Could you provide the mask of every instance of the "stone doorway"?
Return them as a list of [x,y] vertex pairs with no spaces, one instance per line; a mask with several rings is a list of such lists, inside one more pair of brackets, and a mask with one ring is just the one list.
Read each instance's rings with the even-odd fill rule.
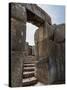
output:
[[[43,35],[43,25],[44,21],[42,20],[40,20],[42,19],[37,16],[35,15],[37,14],[35,14],[29,10],[26,9],[27,22],[29,22],[37,26],[38,27],[35,33],[38,32],[37,34],[38,34],[38,38],[36,34],[35,36],[34,34],[34,43],[36,44],[36,48],[34,44],[34,46],[29,45],[26,41],[25,49],[27,49],[23,52],[25,53],[25,52],[27,53],[23,56],[25,57],[24,59],[24,63],[23,67],[24,65],[23,70],[23,75],[22,86],[29,86],[38,85],[38,83],[37,85],[38,81],[36,77],[36,64],[38,60],[37,61],[37,57],[40,57],[38,56],[37,55],[38,50],[35,50],[38,48],[39,49],[38,46],[38,44],[37,44],[39,41],[40,38],[41,40],[40,41],[44,39],[42,38],[44,38]],[[42,48],[39,50],[39,52],[40,52],[41,52],[41,50]],[[41,56],[42,53],[39,53]],[[39,46],[44,47],[42,45]],[[32,31],[33,30],[29,31],[32,32]],[[40,83],[39,84],[40,86]]]
[[[11,74],[11,78],[10,76],[11,81],[10,85],[13,86],[23,86],[23,82],[22,84],[23,78],[24,65],[25,57],[25,47],[26,41],[25,43],[26,37],[26,22],[30,22],[38,27],[38,30],[36,32],[34,38],[35,36],[36,54],[36,60],[34,61],[39,61],[43,56],[43,58],[46,57],[44,58],[48,57],[48,53],[47,40],[47,22],[50,26],[51,24],[51,18],[40,8],[36,5],[34,4],[28,4],[14,3],[10,3],[10,13],[11,13],[10,17],[11,33],[11,64],[10,62],[11,66],[11,70],[10,68]],[[48,72],[46,76],[48,77]],[[33,83],[34,83],[37,81],[35,80]],[[45,49],[45,53],[44,51]]]
[[[20,86],[28,86],[36,84],[38,80],[39,81],[41,82],[45,85],[48,84],[51,84],[57,80],[58,81],[64,81],[65,77],[64,75],[65,69],[64,65],[65,67],[64,50],[65,46],[64,40],[65,42],[64,31],[64,24],[60,25],[53,26],[51,20],[50,16],[48,14],[35,4],[29,4],[15,3],[11,3],[9,4],[10,10],[10,28],[11,38],[10,36],[11,44],[10,46],[11,50],[9,64],[10,65],[9,70],[10,70],[9,77],[10,75],[9,80],[10,78],[9,86],[15,87]],[[27,53],[25,51],[25,45],[28,46],[26,42],[26,22],[29,22],[37,26],[38,28],[35,33],[34,37],[35,41],[35,58],[33,58],[35,60],[31,60],[31,57],[26,58]],[[36,76],[32,78],[32,81],[30,78],[30,82],[28,81],[27,83],[26,79],[23,83],[23,80],[32,76]],[[36,75],[34,72],[32,71],[36,71]],[[30,48],[30,53],[31,51],[31,46]],[[24,72],[25,70],[25,75],[23,74]],[[32,73],[30,72],[31,70],[32,72]],[[61,60],[62,62],[59,61]],[[26,72],[29,71],[28,73]],[[34,57],[34,55],[32,56]],[[35,68],[37,69],[34,69]]]

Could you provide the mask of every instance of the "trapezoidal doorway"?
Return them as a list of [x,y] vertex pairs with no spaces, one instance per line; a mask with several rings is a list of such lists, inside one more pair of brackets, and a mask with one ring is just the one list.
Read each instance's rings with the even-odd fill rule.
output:
[[[26,9],[27,23],[28,21],[27,25],[29,25],[25,28],[27,28],[26,31],[26,40],[25,49],[23,53],[24,53],[24,58],[23,71],[23,75],[22,86],[29,86],[41,84],[40,82],[39,84],[39,82],[36,76],[37,76],[36,73],[36,64],[39,60],[40,58],[44,57],[44,47],[43,49],[44,43],[43,44],[44,39],[43,41],[44,37],[44,32],[45,34],[44,29],[44,22],[45,24],[44,20],[42,20],[38,15],[37,17],[36,13],[34,13],[31,11],[27,9]],[[34,32],[34,41],[33,44],[31,39],[33,38],[33,36],[31,36],[32,31],[33,33],[33,29],[37,31]],[[29,33],[30,31],[30,34],[28,34],[28,38],[27,39],[27,33]],[[30,37],[30,42],[29,44],[28,39]],[[32,27],[35,25],[36,25],[36,27]],[[29,31],[28,29],[29,27]],[[41,43],[42,41],[42,45]]]

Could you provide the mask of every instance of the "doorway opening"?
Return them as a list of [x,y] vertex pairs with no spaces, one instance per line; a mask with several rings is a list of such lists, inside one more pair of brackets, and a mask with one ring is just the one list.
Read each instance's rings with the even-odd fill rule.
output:
[[28,22],[26,24],[26,42],[30,43],[28,44],[32,46],[35,45],[34,38],[35,31],[39,28],[38,27]]
[[35,46],[34,35],[36,31],[38,28],[38,27],[28,22],[26,24],[26,43],[25,48],[27,52],[27,55],[35,55]]
[[26,28],[26,34],[25,47],[24,56],[24,60],[23,75],[23,83],[22,81],[24,87],[25,86],[29,86],[37,84],[38,82],[36,75],[36,66],[35,66],[38,61],[37,56],[37,52],[40,53],[38,51],[39,49],[37,41],[38,43],[37,39],[38,40],[40,35],[42,36],[39,38],[43,39],[43,24],[44,22],[38,15],[27,9],[26,10],[27,15]]

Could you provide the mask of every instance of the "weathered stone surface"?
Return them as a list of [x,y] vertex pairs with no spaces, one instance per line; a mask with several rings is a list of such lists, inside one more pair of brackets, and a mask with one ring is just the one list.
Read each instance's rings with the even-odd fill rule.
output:
[[23,64],[23,57],[22,52],[20,55],[20,52],[11,52],[11,86],[13,87],[17,87],[22,86],[22,78]]
[[41,82],[44,84],[48,84],[48,58],[43,58],[39,60],[36,64],[36,76],[40,83]]
[[[43,65],[43,67],[41,67],[41,62],[43,61],[43,62],[46,62],[47,59],[44,59],[45,57],[48,57],[48,62],[47,62],[48,70],[47,70],[48,71],[47,74],[48,74],[48,80],[47,80],[47,84],[53,84],[53,83],[57,83],[58,81],[59,83],[63,82],[62,83],[64,83],[64,80],[65,80],[65,58],[64,58],[65,56],[64,53],[65,53],[65,46],[64,46],[64,41],[63,41],[64,39],[63,39],[64,38],[64,28],[62,28],[62,30],[61,30],[61,27],[65,27],[62,25],[60,27],[55,26],[58,28],[55,30],[55,31],[53,31],[54,30],[54,27],[53,26],[52,27],[48,25],[47,22],[45,26],[46,28],[44,28],[45,31],[43,31],[43,34],[41,32],[39,32],[38,31],[36,32],[37,34],[35,34],[36,39],[35,40],[36,40],[36,44],[38,48],[38,51],[39,51],[39,56],[38,56],[38,59],[39,60],[38,63],[36,65],[37,70],[36,70],[36,75],[39,81],[43,82],[44,84],[46,84],[46,82],[45,82],[46,80],[45,79],[46,76],[45,75],[46,72],[44,72],[45,69],[43,67],[45,67],[45,63],[42,64]],[[57,37],[57,35],[56,35],[56,30],[59,30],[59,32],[57,32],[58,36],[57,40],[59,40],[60,41],[60,38],[61,38],[61,42],[57,42],[54,37]],[[39,33],[40,33],[41,35],[44,35],[42,37],[40,36],[40,38],[39,38]],[[62,33],[61,31],[63,31]],[[44,40],[42,41],[42,39]],[[40,67],[38,65],[40,65]],[[59,82],[60,80],[61,82]],[[47,29],[47,32],[46,32]],[[61,34],[59,35],[59,34]],[[37,43],[39,43],[37,44]],[[58,25],[59,26],[59,25]],[[38,32],[38,33],[37,32]],[[60,32],[60,33],[59,32]],[[55,35],[56,35],[56,36]],[[61,37],[62,37],[62,38]],[[63,39],[63,40],[62,39]],[[38,53],[38,52],[37,52]],[[45,60],[45,61],[44,60]],[[43,71],[43,72],[42,71]]]
[[34,37],[35,44],[38,43],[39,37],[39,31],[38,28],[35,32]]
[[[25,7],[27,9],[27,14],[29,15],[27,16],[28,21],[31,21],[33,24],[36,24],[38,27],[40,24],[39,23],[43,23],[46,20],[49,24],[51,24],[51,19],[50,16],[46,12],[36,5],[36,4],[19,4],[19,3],[12,3],[12,8],[11,9],[12,9],[12,15],[13,17],[16,17],[16,18],[19,17],[19,19],[21,19],[21,20],[25,20],[23,19],[22,15],[24,15],[24,12],[25,12]],[[32,14],[34,14],[32,18]],[[29,16],[31,16],[30,18]],[[33,21],[31,19],[33,19]],[[30,14],[29,14],[30,11]],[[33,12],[31,13],[31,12]],[[35,15],[35,17],[34,16]],[[24,11],[24,12],[23,11]],[[21,12],[22,12],[22,13]],[[31,14],[31,15],[30,15]],[[34,17],[34,18],[33,17]]]
[[44,40],[39,42],[38,44],[39,50],[38,49],[39,53],[39,57],[47,57],[48,55],[48,50],[47,46],[48,48],[47,43],[47,39]]
[[29,45],[27,41],[25,44],[25,52],[24,50],[25,56],[27,56],[29,55]]
[[57,76],[57,80],[61,80],[64,81],[65,79],[65,25],[63,24],[59,25],[58,24],[56,29],[57,31],[55,33],[55,37],[54,35],[55,39],[55,41],[56,45],[55,43],[56,49],[56,53],[55,58],[56,56],[56,60],[57,68],[56,66],[57,70],[57,73],[59,73]]
[[62,81],[59,83],[63,82],[64,84],[65,76],[65,57],[64,59],[65,55],[65,46],[64,42],[65,44],[64,39],[65,39],[64,34],[64,27],[63,29],[64,25],[62,24],[55,27],[54,37],[54,40],[50,41],[52,40],[49,40],[49,71],[48,69],[49,73],[49,84],[54,83],[58,83],[56,82]]
[[51,24],[51,19],[49,15],[43,10],[35,4],[26,4],[26,8],[36,15],[37,16],[44,21],[46,20],[47,22]]
[[23,8],[20,4],[16,3],[11,3],[11,17],[13,17],[22,21],[22,22],[26,22],[26,10],[24,6]]
[[63,46],[62,48],[62,43],[60,44],[56,44],[56,58],[57,68],[56,66],[58,74],[58,75],[57,79],[60,80],[64,80],[65,76],[64,77],[65,73],[64,75],[65,72],[64,69],[65,71],[65,58],[63,57],[65,57],[64,53],[66,52],[62,50],[65,48]]
[[63,24],[59,25],[57,25],[56,28],[54,35],[54,39],[56,42],[60,42],[64,41],[65,37],[65,25]]
[[44,34],[43,31],[43,25],[42,25],[38,28],[38,32],[39,36],[38,34],[39,38],[38,36],[38,42],[43,41]]
[[42,27],[41,25],[37,31],[36,29],[35,36],[35,40],[34,38],[35,42],[36,46],[35,44],[37,55],[37,56],[42,57],[47,57],[48,55],[48,36],[45,30],[47,29],[45,27],[43,23]]
[[[16,87],[19,86],[17,87],[22,86],[22,79],[23,67],[23,63],[24,59],[23,52],[25,48],[25,44],[26,34],[26,12],[24,7],[22,7],[21,7],[17,5],[11,4],[11,19],[10,17],[11,21],[11,62],[10,60],[11,64],[11,78],[10,76],[11,82],[10,80],[11,84],[10,86],[15,87]],[[22,13],[20,9],[22,8],[23,10],[23,11]]]
[[32,46],[32,55],[35,56],[36,51],[35,50],[35,46]]
[[48,29],[44,26],[46,26],[46,23],[41,26],[39,28],[35,33],[35,45],[37,49],[36,52],[37,52],[37,56],[35,57],[38,57],[38,62],[36,64],[36,76],[40,82],[45,83],[43,84],[48,84],[48,36],[46,30]]
[[[22,46],[24,50],[25,41],[24,41],[26,37],[26,24],[21,22],[22,21],[16,20],[18,19],[11,18],[11,48],[14,50],[22,50]],[[22,36],[22,34],[23,34],[23,35]]]
[[49,40],[48,45],[49,54],[49,58],[53,59],[54,61],[55,59],[56,52],[55,49],[55,42],[51,40]]
[[52,40],[53,40],[54,29],[55,28],[47,23],[47,34],[49,39]]
[[48,71],[48,78],[49,82],[48,83],[50,84],[54,82],[58,73],[56,73],[56,59],[55,54],[56,56],[55,46],[55,42],[51,40],[50,39],[48,45],[49,43],[49,58]]
[[[11,86],[22,86],[22,81],[23,65],[23,61],[29,63],[32,62],[30,63],[35,63],[37,59],[38,62],[36,64],[36,76],[39,81],[45,84],[51,84],[55,82],[56,81],[60,80],[64,81],[65,79],[65,46],[64,42],[65,38],[65,33],[63,32],[65,32],[64,28],[65,30],[64,24],[60,25],[56,25],[56,27],[52,26],[51,23],[51,17],[50,19],[49,15],[36,5],[35,4],[31,5],[33,4],[20,4],[12,3],[11,6],[11,53],[12,51],[11,56]],[[25,57],[24,58],[23,53],[25,53],[25,46],[26,30],[26,21],[28,21],[38,26],[39,27],[35,34],[35,45],[36,53],[35,53],[36,55],[32,57]],[[30,45],[28,48],[28,54],[31,55],[32,55],[32,48]],[[25,58],[25,61],[24,60]]]
[[26,56],[24,62],[24,63],[31,64],[35,64],[37,61],[35,56]]

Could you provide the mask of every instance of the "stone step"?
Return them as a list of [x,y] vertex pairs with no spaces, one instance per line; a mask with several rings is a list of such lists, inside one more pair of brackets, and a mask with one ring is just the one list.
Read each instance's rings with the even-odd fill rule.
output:
[[32,61],[30,60],[35,61],[37,60],[30,58],[26,58],[25,61]]
[[36,84],[37,83],[37,79],[34,77],[29,78],[23,79],[22,84],[22,86],[32,86]]
[[35,56],[26,56],[26,59],[34,59],[35,61]]
[[31,63],[32,61],[33,63],[37,61],[29,60],[25,60],[24,63],[27,62]]
[[33,71],[29,72],[23,72],[23,78],[27,78],[32,77],[35,75],[35,72]]
[[38,61],[34,61],[30,60],[31,61],[24,61],[24,64],[36,64],[37,62]]
[[24,71],[28,71],[26,72],[30,71],[34,71],[35,69],[35,67],[24,67]]
[[24,64],[24,67],[35,67],[35,64]]

